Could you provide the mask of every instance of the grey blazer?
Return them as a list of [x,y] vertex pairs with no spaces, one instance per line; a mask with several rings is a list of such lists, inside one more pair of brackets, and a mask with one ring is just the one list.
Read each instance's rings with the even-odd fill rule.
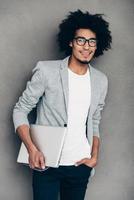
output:
[[[59,126],[64,126],[67,122],[68,118],[67,114],[68,104],[68,61],[69,57],[64,58],[66,59],[61,60],[43,61],[39,61],[34,69],[32,70],[33,74],[31,80],[27,82],[26,88],[22,94],[18,101],[14,107],[13,112],[13,120],[16,133],[17,127],[23,124],[29,125],[28,117],[27,117],[30,112],[33,108],[37,106],[37,113],[36,124],[44,125]],[[89,64],[90,77],[91,83],[91,103],[88,114],[86,123],[87,131],[87,137],[88,141],[92,149],[93,137],[94,136],[100,137],[99,126],[100,121],[101,117],[101,110],[103,109],[105,102],[105,98],[107,93],[108,85],[108,80],[105,74],[94,68]],[[93,176],[95,171],[94,167],[90,176]]]

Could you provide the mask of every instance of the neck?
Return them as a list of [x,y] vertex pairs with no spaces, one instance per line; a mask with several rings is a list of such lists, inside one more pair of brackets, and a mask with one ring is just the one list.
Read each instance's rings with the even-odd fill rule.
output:
[[68,67],[74,72],[80,75],[81,75],[85,74],[88,68],[88,64],[84,64],[73,58],[73,56],[70,56],[68,64]]

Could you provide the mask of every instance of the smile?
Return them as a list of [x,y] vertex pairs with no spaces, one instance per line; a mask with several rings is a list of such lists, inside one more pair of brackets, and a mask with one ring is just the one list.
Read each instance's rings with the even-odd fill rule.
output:
[[92,50],[91,52],[80,52],[83,56],[88,57],[91,53],[92,55]]

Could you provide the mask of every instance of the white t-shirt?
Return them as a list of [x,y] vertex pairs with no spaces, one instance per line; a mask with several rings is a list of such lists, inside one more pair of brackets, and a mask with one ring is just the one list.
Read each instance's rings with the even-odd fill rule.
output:
[[75,73],[69,68],[68,67],[69,89],[68,112],[67,134],[65,140],[63,148],[59,165],[73,165],[78,161],[86,157],[90,158],[91,156],[91,149],[86,136],[86,122],[89,106],[90,108],[91,96],[91,87],[90,80],[89,67],[87,71],[84,75],[79,75]]

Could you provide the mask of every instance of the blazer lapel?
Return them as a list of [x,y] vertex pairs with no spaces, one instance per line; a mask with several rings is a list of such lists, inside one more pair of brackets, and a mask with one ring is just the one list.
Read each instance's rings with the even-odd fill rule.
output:
[[99,83],[98,78],[95,72],[95,69],[89,64],[90,77],[91,83],[91,102],[89,112],[89,116],[90,114],[91,116],[94,109],[95,104],[96,106],[98,95],[100,90],[99,87]]
[[68,103],[69,90],[68,85],[68,62],[69,56],[67,57],[61,61],[60,72],[61,79],[63,91],[65,102],[66,113],[66,117],[67,117]]

